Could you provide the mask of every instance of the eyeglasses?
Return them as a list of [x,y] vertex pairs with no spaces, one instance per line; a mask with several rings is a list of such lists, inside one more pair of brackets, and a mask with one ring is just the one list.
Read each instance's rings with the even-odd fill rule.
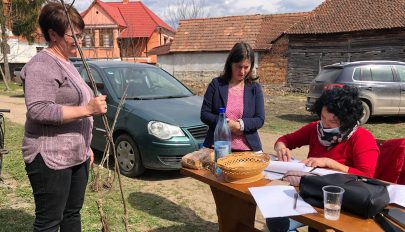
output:
[[[75,35],[78,40],[83,40],[85,38],[86,34],[84,33],[79,33],[75,34]],[[72,38],[73,38],[73,35],[67,34],[65,33],[64,35],[68,36]]]

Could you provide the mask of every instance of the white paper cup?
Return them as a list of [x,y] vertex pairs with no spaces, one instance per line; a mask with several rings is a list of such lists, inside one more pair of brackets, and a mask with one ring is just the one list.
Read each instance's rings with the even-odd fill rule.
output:
[[329,186],[325,186],[321,189],[323,190],[324,202],[324,216],[326,219],[333,220],[338,220],[340,216],[341,205],[342,205],[343,194],[345,190],[342,188],[338,186],[328,185]]

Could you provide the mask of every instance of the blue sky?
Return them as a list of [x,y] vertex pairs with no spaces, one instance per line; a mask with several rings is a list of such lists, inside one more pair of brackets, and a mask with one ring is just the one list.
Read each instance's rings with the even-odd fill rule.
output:
[[[311,11],[325,0],[205,0],[205,11],[208,17],[255,14],[268,14],[279,13],[300,12]],[[175,3],[179,0],[142,0],[143,3],[155,13],[164,20],[167,21],[165,10],[168,6],[175,6]],[[76,0],[74,6],[80,11],[86,10],[93,0]],[[113,0],[103,0],[106,1],[115,1]]]

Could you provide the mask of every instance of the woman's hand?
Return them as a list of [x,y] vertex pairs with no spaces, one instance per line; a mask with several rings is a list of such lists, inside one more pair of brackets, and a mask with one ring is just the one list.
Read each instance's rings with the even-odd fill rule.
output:
[[306,165],[306,166],[311,167],[318,167],[327,168],[347,173],[349,168],[349,167],[338,162],[330,158],[322,157],[324,158],[308,158],[302,161],[300,161]]
[[92,168],[94,161],[94,153],[90,147],[89,154],[90,152],[90,163],[89,164],[90,168]]
[[290,149],[289,150],[283,142],[277,142],[275,145],[274,149],[278,158],[279,161],[283,161],[287,162],[291,160],[291,156],[292,156]]
[[328,168],[332,165],[329,164],[334,161],[335,160],[333,160],[329,158],[308,158],[306,159],[302,161],[300,161],[306,165],[306,166],[311,167],[324,167]]
[[240,125],[238,121],[230,120],[232,119],[227,119],[228,127],[229,127],[232,134],[242,135],[243,133],[244,132],[240,130]]
[[95,97],[90,100],[86,107],[90,114],[90,115],[95,116],[101,115],[106,113],[107,111],[106,95],[101,95],[96,97]]

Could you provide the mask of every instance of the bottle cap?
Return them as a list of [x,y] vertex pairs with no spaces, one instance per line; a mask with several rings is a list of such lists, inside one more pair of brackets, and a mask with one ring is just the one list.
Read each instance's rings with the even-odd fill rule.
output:
[[225,109],[226,108],[223,107],[219,108],[219,113],[225,113]]

